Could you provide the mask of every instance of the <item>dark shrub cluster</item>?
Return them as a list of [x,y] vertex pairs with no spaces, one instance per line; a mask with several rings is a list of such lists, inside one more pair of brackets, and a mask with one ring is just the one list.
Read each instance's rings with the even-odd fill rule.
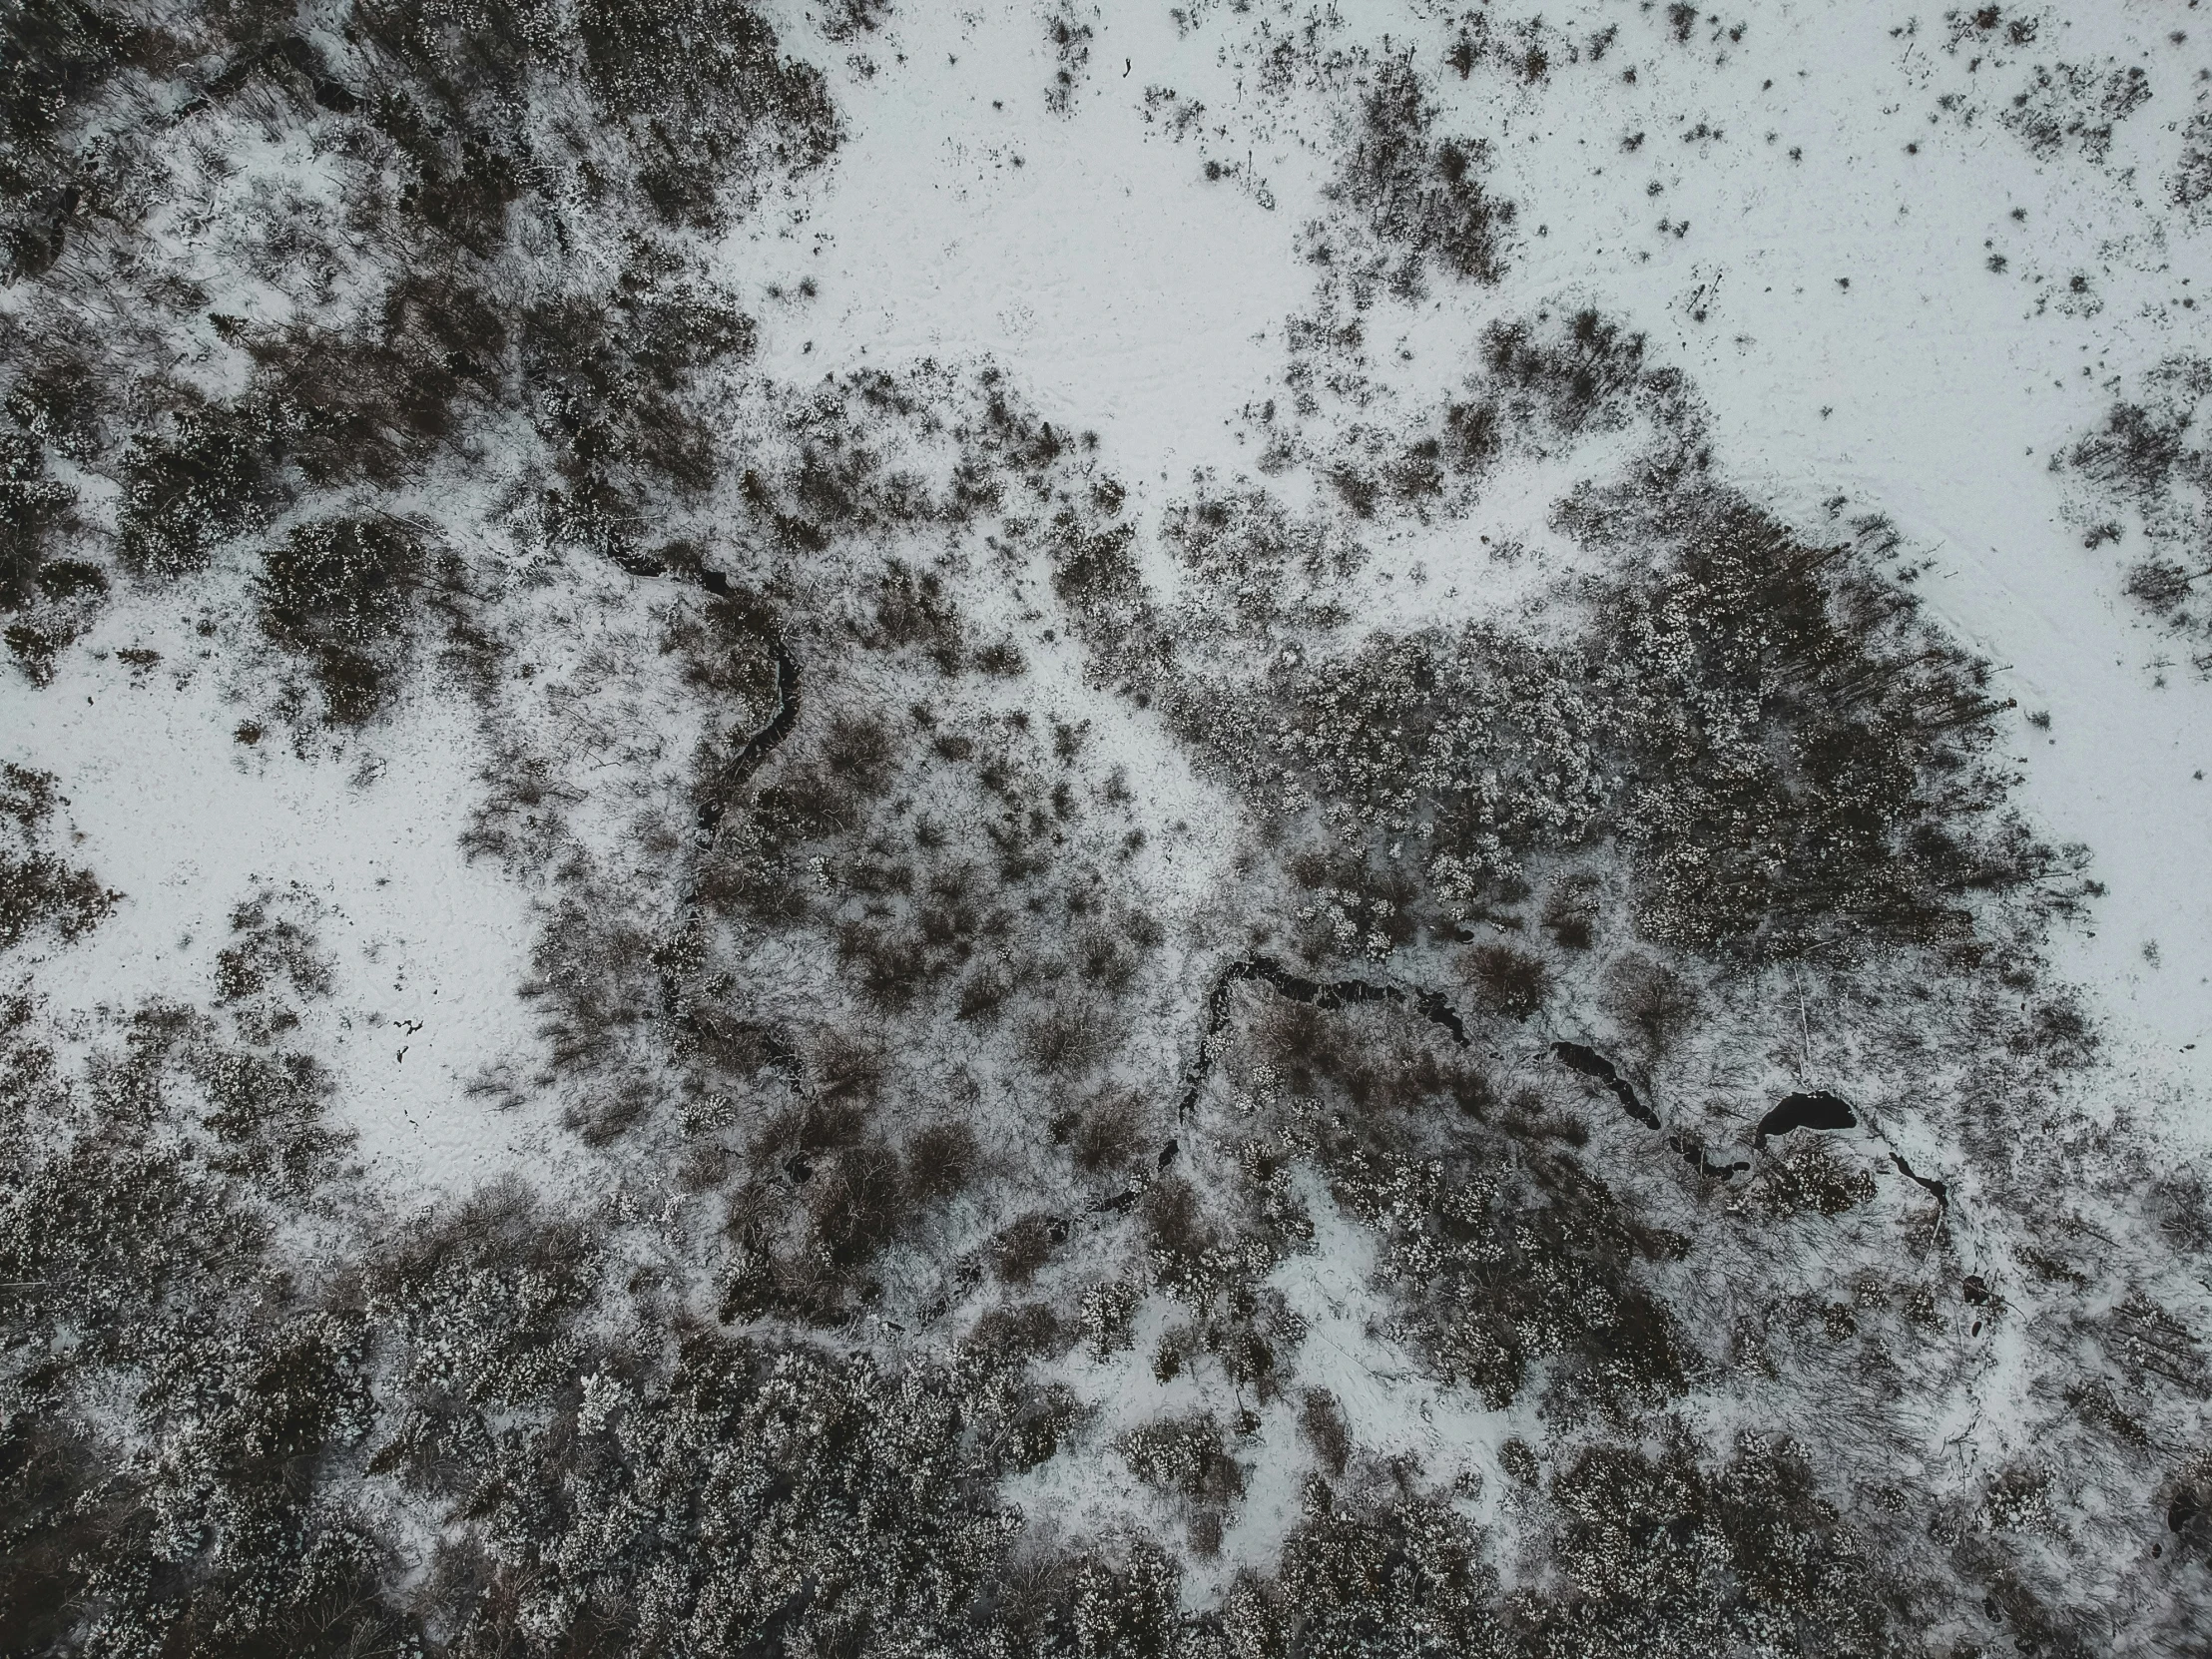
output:
[[1606,967],[1601,993],[1602,1005],[1652,1060],[1667,1055],[1694,1026],[1703,1002],[1695,986],[1683,973],[1652,957],[1631,953],[1618,958]]
[[1355,658],[1320,661],[1278,676],[1288,705],[1274,741],[1279,769],[1240,769],[1306,779],[1333,820],[1372,844],[1424,840],[1433,900],[1462,918],[1485,912],[1486,897],[1516,883],[1530,854],[1567,851],[1608,830],[1636,849],[1635,920],[1650,937],[1695,948],[1755,955],[1797,954],[1852,935],[1924,940],[1964,934],[1973,893],[2030,888],[2059,903],[2079,896],[2071,860],[2037,844],[2000,813],[2004,780],[1980,760],[2005,705],[1986,690],[1988,671],[1920,622],[1909,594],[1871,574],[1853,543],[1811,546],[1740,499],[1699,483],[1580,493],[1561,509],[1566,526],[1599,546],[1666,549],[1665,558],[1603,588],[1588,633],[1551,647],[1484,626],[1371,640]]
[[89,931],[108,915],[121,895],[103,887],[91,869],[71,866],[41,845],[44,831],[58,798],[56,777],[11,763],[0,763],[0,816],[12,823],[12,830],[0,832],[0,951],[16,945],[41,928],[49,928],[65,943]]
[[2184,130],[2184,144],[2169,185],[2170,198],[2175,205],[2199,220],[2212,205],[2212,111],[2200,110],[2191,117]]
[[1503,274],[1504,240],[1517,217],[1514,204],[1489,197],[1480,179],[1489,159],[1482,141],[1432,138],[1435,112],[1417,74],[1405,59],[1391,59],[1379,67],[1364,100],[1356,143],[1335,187],[1342,199],[1363,212],[1376,236],[1404,249],[1413,266],[1432,258],[1457,277],[1492,283]]
[[123,498],[119,513],[119,557],[134,575],[171,580],[206,568],[219,544],[258,527],[285,494],[280,465],[294,423],[288,412],[268,402],[252,400],[234,404],[191,403],[173,413],[160,430],[135,436],[123,463]]
[[79,171],[71,140],[114,75],[158,55],[160,35],[132,12],[83,0],[14,0],[5,13],[6,63],[0,74],[0,247],[10,277],[40,276],[60,258],[77,215],[96,205],[87,196],[98,184]]
[[665,5],[642,0],[588,0],[576,14],[586,84],[610,112],[630,123],[640,152],[639,184],[658,215],[667,223],[714,227],[724,222],[723,198],[732,164],[763,128],[775,161],[793,172],[817,165],[830,153],[838,137],[836,118],[820,71],[782,56],[774,27],[746,0],[684,0]]
[[2089,163],[2101,165],[2109,154],[2115,126],[2151,98],[2148,76],[2140,66],[2114,67],[2102,73],[2088,66],[2061,63],[2034,66],[2026,87],[2012,98],[1999,117],[2038,159],[2051,160],[2071,146]]
[[48,586],[39,580],[52,536],[66,525],[76,492],[48,474],[43,444],[29,434],[0,431],[0,612],[20,610]]
[[[1636,784],[1620,811],[1621,833],[1640,849],[1638,920],[1651,936],[1700,948],[1789,955],[1858,934],[1914,941],[1968,933],[1970,895],[2067,880],[2068,861],[2028,840],[2000,816],[2004,779],[1980,761],[2005,704],[1987,692],[1988,670],[1920,620],[1912,597],[1870,573],[1852,543],[1813,547],[1742,501],[1713,491],[1690,490],[1668,496],[1649,525],[1680,551],[1649,580],[1627,585],[1600,615],[1607,658],[1595,675],[1632,736]],[[1602,541],[1621,529],[1607,504],[1576,523]]]
[[464,408],[492,404],[507,381],[508,320],[487,292],[435,271],[409,273],[392,283],[373,312],[346,335],[299,323],[276,329],[242,329],[240,341],[253,358],[260,395],[296,415],[286,452],[308,485],[319,488],[358,483],[391,486],[410,476],[456,435]]
[[1549,997],[1553,976],[1542,956],[1505,944],[1482,945],[1468,951],[1460,961],[1460,971],[1482,1007],[1493,1013],[1520,1020],[1540,1011]]
[[[2061,462],[2093,485],[2101,509],[2120,508],[2138,514],[2152,550],[2129,566],[2122,585],[2128,596],[2176,632],[2201,638],[2212,632],[2212,611],[2204,607],[2202,584],[2212,571],[2204,555],[2212,518],[2212,450],[2196,439],[2206,398],[2212,397],[2212,361],[2184,354],[2165,361],[2150,375],[2142,398],[2115,402],[2099,428],[2075,440]],[[2121,537],[2115,522],[2091,532],[2086,539],[2090,548]],[[2212,649],[2196,655],[2198,671],[2212,673]]]
[[1747,1432],[1729,1459],[1712,1469],[1699,1465],[1683,1437],[1673,1437],[1657,1454],[1635,1447],[1593,1446],[1574,1455],[1554,1475],[1547,1494],[1557,1519],[1555,1570],[1561,1594],[1517,1607],[1536,1651],[1617,1655],[1712,1653],[1744,1647],[1798,1656],[1895,1652],[1898,1585],[1889,1582],[1822,1492],[1801,1446],[1780,1436]]
[[741,359],[753,349],[754,323],[725,299],[646,268],[605,297],[569,296],[525,311],[518,330],[524,386],[538,429],[551,448],[563,485],[546,500],[546,529],[554,537],[619,559],[632,556],[650,504],[662,490],[695,498],[715,477],[709,434],[681,396],[694,374],[724,359]]
[[1678,1256],[1685,1241],[1635,1223],[1609,1188],[1564,1151],[1524,1152],[1525,1169],[1508,1174],[1471,1169],[1465,1164],[1355,1149],[1332,1161],[1332,1188],[1346,1209],[1380,1231],[1385,1254],[1384,1274],[1414,1310],[1412,1332],[1441,1374],[1474,1386],[1496,1408],[1517,1395],[1533,1363],[1551,1359],[1551,1386],[1563,1402],[1583,1401],[1615,1417],[1629,1417],[1683,1390],[1697,1359],[1663,1300],[1636,1275],[1638,1261]]
[[1071,0],[1062,0],[1049,12],[1044,22],[1057,64],[1053,80],[1046,92],[1047,109],[1064,116],[1069,112],[1076,87],[1087,69],[1093,32]]
[[1550,1407],[1563,1417],[1630,1417],[1682,1391],[1702,1364],[1651,1269],[1682,1258],[1690,1241],[1641,1219],[1638,1205],[1592,1174],[1574,1148],[1588,1138],[1579,1125],[1545,1114],[1540,1094],[1505,1099],[1472,1046],[1434,1047],[1411,1035],[1406,1012],[1329,1012],[1295,1005],[1260,1008],[1245,1030],[1254,1055],[1291,1103],[1265,1107],[1237,1154],[1251,1210],[1279,1217],[1277,1250],[1296,1250],[1312,1224],[1271,1197],[1270,1180],[1295,1159],[1312,1159],[1343,1209],[1376,1232],[1382,1255],[1380,1281],[1397,1310],[1397,1329],[1440,1375],[1477,1389],[1494,1408],[1509,1404],[1543,1364]]
[[1646,384],[1643,335],[1628,335],[1593,308],[1575,311],[1564,334],[1524,321],[1495,321],[1484,331],[1482,360],[1492,385],[1508,397],[1516,413],[1541,419],[1563,434],[1624,425],[1629,404]]
[[320,685],[325,720],[335,725],[358,726],[369,720],[390,697],[428,571],[419,529],[399,520],[377,517],[314,520],[294,527],[284,540],[265,550],[255,588],[262,628],[275,643],[305,660]]

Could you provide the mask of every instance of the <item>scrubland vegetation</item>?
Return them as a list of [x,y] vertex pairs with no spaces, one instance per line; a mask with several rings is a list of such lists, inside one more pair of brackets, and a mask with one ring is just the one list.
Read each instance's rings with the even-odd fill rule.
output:
[[[459,843],[533,903],[528,1044],[481,1087],[547,1106],[588,1180],[511,1175],[428,1201],[386,1190],[354,1154],[334,901],[272,881],[236,895],[222,934],[176,944],[194,993],[69,1004],[48,969],[127,901],[72,852],[69,779],[6,762],[0,805],[0,1652],[80,1655],[1072,1654],[1077,1656],[2186,1653],[2212,1617],[2212,1456],[2200,1340],[2212,1191],[2104,1097],[2097,1021],[2045,957],[2098,887],[2013,806],[1992,671],[1920,609],[1885,520],[1844,508],[1798,523],[1738,483],[1662,347],[1587,306],[1488,319],[1441,403],[1364,402],[1359,290],[1482,303],[1531,232],[1439,97],[1477,73],[1524,90],[1742,34],[1680,5],[1583,37],[1476,15],[1356,61],[1286,34],[1262,90],[1339,99],[1325,216],[1304,232],[1317,317],[1293,320],[1260,476],[1195,478],[1144,512],[1106,437],[1047,416],[1000,366],[929,361],[791,378],[763,367],[759,302],[704,252],[833,171],[844,128],[813,50],[893,29],[893,7],[847,3],[808,32],[741,1],[122,11],[87,0],[21,0],[0,95],[8,289],[0,433],[0,595],[15,672],[40,697],[89,662],[106,611],[154,595],[211,643],[247,749],[280,725],[301,768],[398,736],[423,705],[463,710],[487,757]],[[2203,365],[2181,360],[2061,462],[2146,525],[2129,592],[2196,633]],[[1374,623],[1375,549],[1409,524],[1450,537],[1510,601]],[[2133,84],[2053,74],[2006,118],[2037,152],[2100,154]],[[1039,11],[1053,119],[1081,119],[1097,19],[1068,4]],[[1483,492],[1513,465],[1570,456],[1577,478],[1508,541]],[[1852,1103],[1850,1130],[1762,1128],[1783,1096],[1818,1088]],[[271,212],[262,194],[309,158],[319,193]]]

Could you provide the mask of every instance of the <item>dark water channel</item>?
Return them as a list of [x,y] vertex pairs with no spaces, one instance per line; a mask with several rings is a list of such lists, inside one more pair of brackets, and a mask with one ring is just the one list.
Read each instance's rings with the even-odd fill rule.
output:
[[[710,833],[716,830],[726,813],[728,801],[767,760],[792,731],[800,712],[800,671],[779,630],[771,635],[776,667],[776,706],[768,721],[751,735],[722,772],[714,796],[700,805],[699,829]],[[703,573],[702,584],[711,592],[726,594],[730,588],[727,579],[712,571]]]
[[1207,1018],[1196,1062],[1187,1075],[1186,1087],[1177,1108],[1179,1121],[1187,1118],[1212,1070],[1214,1040],[1228,1019],[1230,991],[1241,981],[1260,980],[1291,1000],[1329,1011],[1364,1004],[1388,1003],[1411,1006],[1426,1019],[1446,1029],[1460,1047],[1470,1042],[1463,1021],[1440,992],[1408,992],[1400,987],[1355,979],[1321,982],[1295,974],[1270,958],[1257,957],[1230,963],[1218,977],[1207,1001]]

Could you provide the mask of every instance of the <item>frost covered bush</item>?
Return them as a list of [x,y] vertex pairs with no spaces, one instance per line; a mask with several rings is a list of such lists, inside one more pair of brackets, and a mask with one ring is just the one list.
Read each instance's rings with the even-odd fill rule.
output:
[[1786,1216],[1809,1212],[1821,1216],[1838,1216],[1872,1201],[1876,1192],[1874,1177],[1866,1167],[1832,1145],[1825,1136],[1803,1132],[1791,1138],[1797,1143],[1759,1167],[1751,1189],[1752,1199],[1771,1215]]
[[265,550],[256,589],[262,628],[273,641],[309,661],[321,689],[326,720],[355,727],[369,720],[389,697],[409,625],[418,608],[426,561],[416,528],[384,517],[314,520],[294,527],[283,541]]
[[1121,1451],[1132,1472],[1146,1485],[1199,1502],[1222,1506],[1238,1500],[1245,1488],[1245,1473],[1227,1451],[1220,1424],[1211,1414],[1202,1413],[1185,1417],[1160,1419],[1130,1431],[1121,1441]]
[[452,1652],[501,1651],[501,1624],[515,1618],[541,1643],[592,1643],[613,1651],[740,1651],[762,1640],[852,1651],[956,1650],[976,1596],[995,1568],[1016,1523],[988,1504],[973,1502],[961,1478],[961,1425],[943,1377],[921,1372],[886,1376],[869,1363],[802,1350],[777,1352],[700,1333],[681,1342],[664,1377],[611,1377],[589,1415],[565,1406],[539,1446],[548,1459],[510,1462],[509,1488],[480,1513],[483,1524],[441,1549],[426,1616]]
[[283,411],[262,402],[191,404],[173,413],[162,429],[135,436],[124,459],[123,498],[119,513],[119,558],[135,575],[171,580],[204,569],[221,543],[256,528],[284,493],[278,468],[291,424]]
[[2200,110],[2191,117],[2185,128],[2184,145],[2169,183],[2169,196],[2173,203],[2200,221],[2212,201],[2212,113]]
[[1599,714],[1565,678],[1564,666],[1524,639],[1474,626],[1455,637],[1375,637],[1355,657],[1298,671],[1274,746],[1283,774],[1312,780],[1328,818],[1356,842],[1414,833],[1427,842],[1438,896],[1448,906],[1470,906],[1494,885],[1517,877],[1523,852],[1538,845],[1580,838],[1612,791],[1600,765]]
[[49,476],[43,445],[35,437],[15,432],[0,432],[0,611],[17,610],[28,604],[37,589],[50,538],[63,526],[76,499],[74,490]]
[[0,764],[0,817],[12,822],[12,831],[0,831],[0,950],[9,949],[42,928],[50,927],[63,942],[74,940],[98,925],[113,909],[121,895],[103,887],[91,869],[69,865],[39,844],[58,798],[56,777],[9,762]]
[[1357,573],[1365,560],[1365,550],[1322,518],[1294,519],[1271,494],[1256,489],[1223,496],[1206,495],[1170,510],[1160,530],[1182,569],[1181,622],[1191,628],[1219,627],[1265,639],[1283,630],[1328,629],[1342,624],[1349,613],[1331,590]]
[[281,979],[303,998],[325,995],[333,988],[329,962],[318,952],[314,938],[299,922],[280,915],[272,919],[273,895],[265,895],[241,904],[232,913],[233,942],[218,951],[213,983],[218,1003],[238,1003],[272,988]]
[[42,927],[50,927],[64,943],[94,928],[112,910],[116,895],[101,886],[92,870],[70,866],[43,850],[24,853],[0,846],[0,949],[11,948]]
[[[97,1052],[76,1080],[57,1076],[49,1060],[39,1089],[7,1090],[13,1181],[0,1190],[0,1268],[11,1288],[0,1309],[9,1363],[0,1407],[0,1619],[23,1652],[162,1651],[188,1655],[337,1653],[404,1640],[409,1620],[383,1600],[394,1552],[353,1510],[349,1459],[374,1418],[365,1365],[368,1330],[358,1309],[321,1303],[306,1274],[272,1272],[270,1199],[296,1198],[327,1172],[332,1135],[316,1121],[324,1086],[299,1060],[227,1045],[202,1014],[155,1003],[128,1018],[121,1048]],[[10,1074],[26,1083],[28,1024],[12,1018],[6,1031]]]
[[2114,68],[2100,76],[2093,68],[2061,62],[2051,65],[2035,65],[2027,85],[1999,116],[2038,159],[2049,160],[2071,145],[2089,161],[2101,165],[2111,148],[2115,126],[2150,98],[2152,88],[2142,67]]
[[1080,1303],[1079,1325],[1093,1358],[1102,1362],[1115,1354],[1126,1351],[1132,1346],[1135,1315],[1142,1299],[1141,1287],[1124,1279],[1104,1282],[1083,1293]]
[[577,1224],[545,1215],[535,1197],[518,1182],[489,1187],[396,1244],[375,1264],[369,1286],[370,1307],[403,1341],[401,1378],[419,1412],[474,1411],[521,1405],[574,1379],[586,1353],[572,1325],[594,1295],[601,1266],[590,1239]]
[[1803,1656],[1894,1652],[1900,1587],[1889,1584],[1821,1488],[1800,1446],[1785,1438],[1755,1432],[1740,1436],[1734,1454],[1711,1469],[1700,1464],[1679,1432],[1656,1454],[1637,1447],[1594,1446],[1578,1453],[1555,1473],[1547,1495],[1557,1519],[1550,1595],[1526,1598],[1518,1609],[1536,1651],[1691,1657],[1739,1648]]
[[1395,1497],[1309,1505],[1309,1515],[1285,1538],[1274,1595],[1231,1609],[1255,1637],[1272,1629],[1281,1633],[1263,1652],[1343,1654],[1361,1659],[1474,1659],[1504,1651],[1496,1612],[1497,1577],[1480,1533],[1449,1504],[1422,1497]]

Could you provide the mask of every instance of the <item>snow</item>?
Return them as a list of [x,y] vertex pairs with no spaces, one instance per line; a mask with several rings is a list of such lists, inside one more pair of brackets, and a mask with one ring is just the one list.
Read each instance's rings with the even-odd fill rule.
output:
[[[247,747],[234,734],[247,712],[224,695],[221,660],[165,596],[120,597],[44,692],[12,676],[0,688],[0,718],[22,763],[57,774],[74,830],[68,853],[126,896],[110,919],[74,944],[46,947],[42,984],[60,1012],[104,1004],[123,1012],[149,996],[204,1001],[233,908],[266,888],[304,894],[321,948],[334,958],[336,984],[323,1026],[338,1084],[338,1120],[357,1134],[356,1153],[381,1184],[398,1193],[465,1190],[505,1170],[544,1165],[552,1150],[535,1113],[502,1111],[467,1088],[487,1068],[533,1047],[534,1025],[513,993],[526,974],[533,921],[526,898],[491,864],[465,858],[457,834],[477,797],[484,748],[467,708],[427,694],[409,701],[391,727],[345,751],[302,761],[286,753],[281,727]],[[106,654],[125,645],[160,651],[162,660],[131,683]]]

